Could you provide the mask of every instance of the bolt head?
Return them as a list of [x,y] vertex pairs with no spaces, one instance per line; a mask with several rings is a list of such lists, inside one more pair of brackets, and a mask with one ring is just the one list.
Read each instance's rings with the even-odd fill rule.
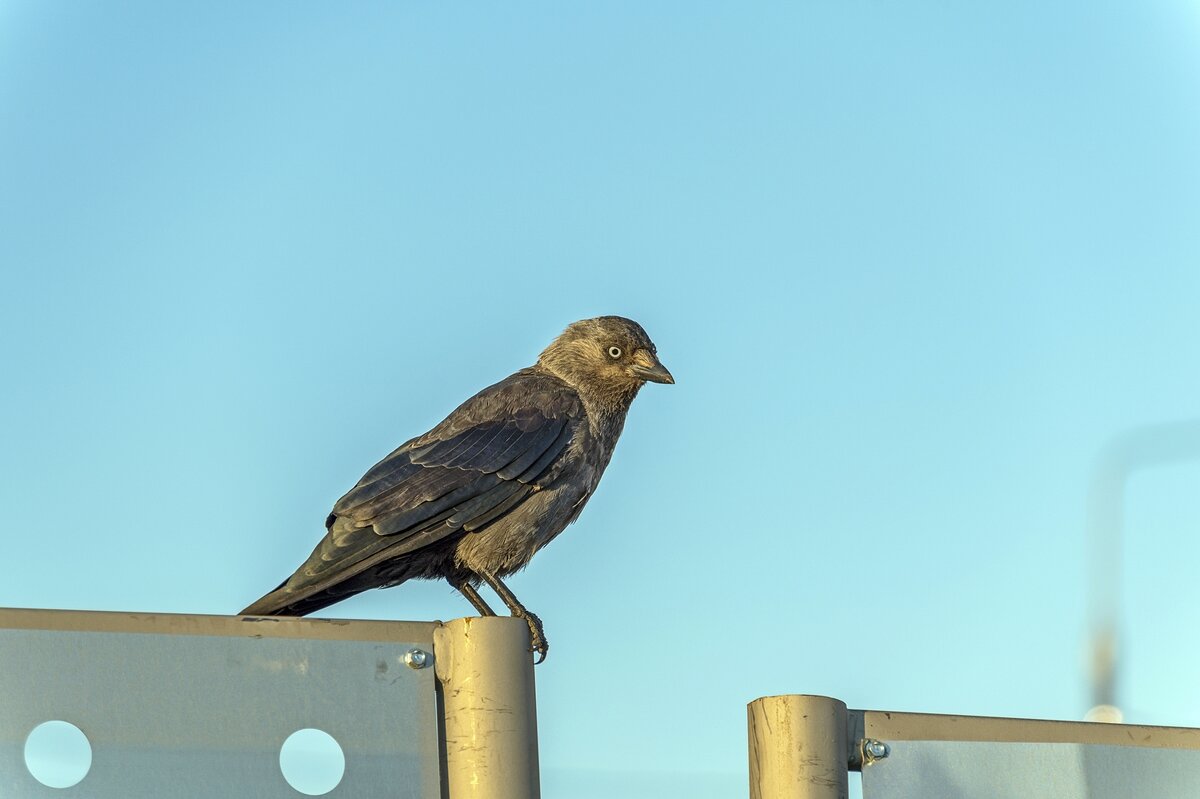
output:
[[423,669],[429,664],[429,657],[428,653],[420,649],[415,648],[406,652],[403,659],[406,665],[415,670]]
[[879,759],[886,758],[890,751],[888,745],[882,741],[874,740],[867,740],[864,746],[864,754],[871,759]]

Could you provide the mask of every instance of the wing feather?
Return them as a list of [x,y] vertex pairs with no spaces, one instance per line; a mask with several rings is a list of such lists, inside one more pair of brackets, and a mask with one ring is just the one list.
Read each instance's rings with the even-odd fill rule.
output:
[[525,436],[532,437],[530,444],[523,453],[496,471],[497,475],[503,479],[508,480],[518,479],[531,465],[547,453],[558,438],[561,431],[566,425],[566,419],[547,420],[547,422]]
[[565,422],[557,437],[545,450],[538,459],[534,462],[521,474],[517,478],[520,482],[529,483],[537,483],[546,472],[552,463],[556,461],[559,456],[567,446],[575,432],[574,425]]

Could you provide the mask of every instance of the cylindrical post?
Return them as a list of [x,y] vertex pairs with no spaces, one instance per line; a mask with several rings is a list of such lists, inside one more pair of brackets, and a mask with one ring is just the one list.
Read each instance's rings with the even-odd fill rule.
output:
[[453,619],[434,632],[434,657],[436,673],[442,685],[444,751],[449,799],[540,799],[534,679],[529,627],[523,619],[507,617]]
[[751,799],[848,799],[848,780],[847,712],[844,702],[823,696],[785,695],[759,698],[748,705],[748,731]]

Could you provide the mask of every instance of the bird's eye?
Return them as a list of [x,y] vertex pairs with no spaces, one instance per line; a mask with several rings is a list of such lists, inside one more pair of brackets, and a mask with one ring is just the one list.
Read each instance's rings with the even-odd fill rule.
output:
[[616,346],[611,346],[608,350],[608,354],[615,359],[621,357],[622,353],[622,349]]

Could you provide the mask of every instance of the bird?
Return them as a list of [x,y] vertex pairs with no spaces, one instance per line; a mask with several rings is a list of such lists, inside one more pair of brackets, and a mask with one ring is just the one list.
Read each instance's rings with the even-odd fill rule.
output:
[[542,351],[535,363],[476,393],[425,434],[409,439],[376,464],[334,505],[325,522],[326,532],[306,561],[278,587],[241,611],[242,616],[304,616],[368,589],[396,586],[410,579],[444,579],[485,616],[497,615],[477,590],[487,583],[514,616],[527,621],[537,664],[544,661],[549,647],[541,619],[523,606],[502,580],[525,567],[536,553],[578,518],[609,464],[632,402],[646,382],[673,384],[675,379],[658,358],[656,346],[639,323],[621,316],[602,316],[573,322]]

